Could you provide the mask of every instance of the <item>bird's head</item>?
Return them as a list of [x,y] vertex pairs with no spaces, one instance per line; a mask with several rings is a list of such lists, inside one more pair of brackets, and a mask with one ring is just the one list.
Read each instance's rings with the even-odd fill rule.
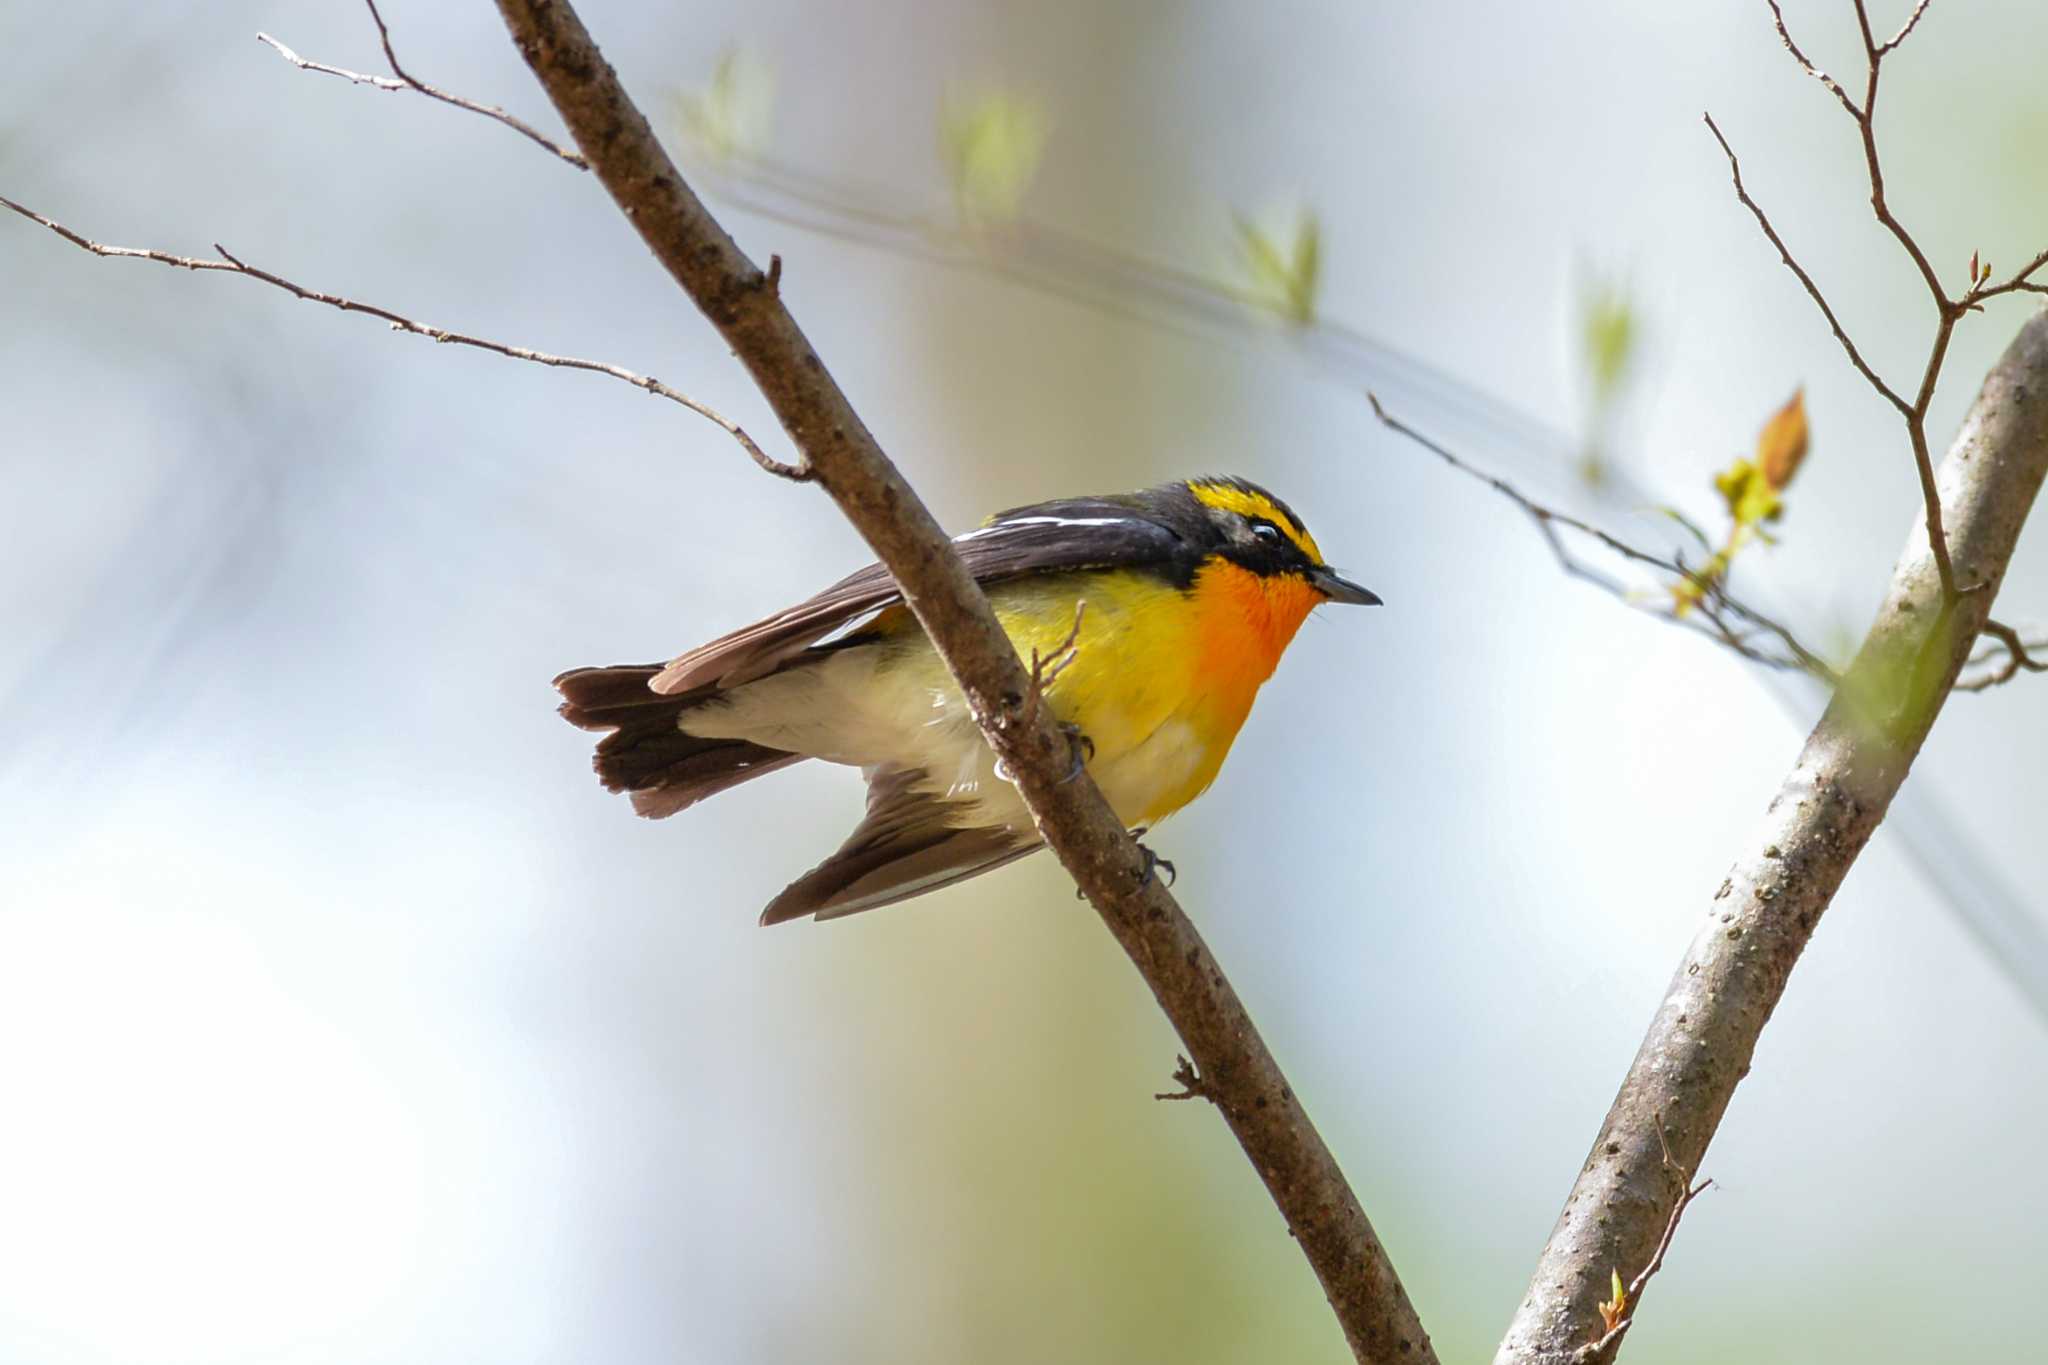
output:
[[1195,502],[1213,541],[1208,551],[1263,579],[1286,578],[1303,580],[1326,602],[1379,606],[1381,599],[1369,590],[1339,575],[1325,560],[1315,540],[1292,510],[1280,499],[1245,479],[1230,477],[1192,479],[1182,486]]

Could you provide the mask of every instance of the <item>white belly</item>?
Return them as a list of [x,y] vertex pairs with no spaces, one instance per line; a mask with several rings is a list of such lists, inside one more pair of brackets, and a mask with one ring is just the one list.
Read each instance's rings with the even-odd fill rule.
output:
[[[944,672],[890,668],[876,678],[882,650],[852,647],[809,667],[793,669],[736,689],[731,695],[685,714],[684,730],[703,737],[737,738],[864,769],[917,767],[928,775],[919,786],[960,806],[959,826],[1029,828],[1031,818],[1013,784],[1001,774],[963,699]],[[1193,731],[1184,721],[1169,718],[1138,744],[1087,765],[1114,810],[1129,824],[1165,791],[1179,790],[1193,778],[1202,758]]]

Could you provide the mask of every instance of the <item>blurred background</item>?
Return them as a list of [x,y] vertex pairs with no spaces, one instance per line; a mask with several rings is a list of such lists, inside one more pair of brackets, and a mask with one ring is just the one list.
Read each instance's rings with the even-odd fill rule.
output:
[[[1048,858],[873,916],[760,931],[758,906],[837,843],[861,803],[853,773],[799,768],[659,824],[599,790],[547,682],[566,666],[663,658],[807,593],[868,558],[825,497],[764,479],[715,428],[613,382],[430,345],[248,283],[89,256],[10,216],[0,249],[0,1359],[30,1361],[1329,1361],[1346,1353],[1310,1272],[1219,1119],[1163,1103],[1176,1042],[1117,949]],[[1713,108],[1759,197],[1895,383],[1917,376],[1933,320],[1921,283],[1869,216],[1854,128],[1782,52],[1763,5],[652,4],[589,0],[584,18],[759,259],[782,254],[784,296],[886,447],[949,525],[1038,498],[1228,470],[1268,483],[1388,606],[1305,627],[1213,792],[1153,839],[1380,1228],[1447,1362],[1489,1355],[1670,971],[1821,700],[1565,577],[1512,507],[1375,426],[1362,389],[1534,489],[1634,524],[1645,498],[1716,517],[1712,478],[1803,383],[1815,437],[1774,548],[1745,551],[1735,578],[1829,650],[1860,636],[1919,503],[1903,436],[1739,206],[1699,112]],[[2038,943],[2048,679],[1953,702],[1909,785],[1918,825],[1881,830],[1820,932],[1703,1167],[1720,1187],[1693,1207],[1630,1350],[1666,1362],[2023,1358],[2038,1345],[2048,1054]],[[295,70],[254,40],[265,29],[310,58],[380,72],[374,29],[347,0],[44,6],[0,2],[0,191],[103,240],[245,260],[436,323],[652,372],[782,443],[746,378],[589,180],[473,115]],[[1972,250],[2008,270],[2048,243],[2048,10],[2012,1],[1935,8],[1887,70],[1882,132],[1894,202],[1957,289]],[[422,78],[557,126],[488,6],[389,1],[401,58]],[[2004,303],[1960,331],[1929,432],[1942,445],[2028,305]],[[1123,273],[993,271],[1022,216],[1115,253]],[[1824,67],[1859,68],[1846,4],[1792,3],[1788,15]],[[1135,259],[1251,296],[1233,311],[1148,301]],[[2008,579],[2002,617],[2048,616],[2048,553],[2037,530]],[[864,203],[949,227],[947,236],[876,226]]]

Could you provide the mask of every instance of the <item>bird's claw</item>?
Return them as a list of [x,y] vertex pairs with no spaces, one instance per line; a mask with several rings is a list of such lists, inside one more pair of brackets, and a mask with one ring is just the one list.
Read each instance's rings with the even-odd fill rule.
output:
[[1072,761],[1068,771],[1061,780],[1065,782],[1071,782],[1085,771],[1086,764],[1095,757],[1095,743],[1074,722],[1064,722],[1059,727],[1069,740]]
[[1149,886],[1163,870],[1166,884],[1170,888],[1177,879],[1177,869],[1173,862],[1159,856],[1147,845],[1141,842],[1138,846],[1143,858],[1143,864],[1138,877],[1140,887]]

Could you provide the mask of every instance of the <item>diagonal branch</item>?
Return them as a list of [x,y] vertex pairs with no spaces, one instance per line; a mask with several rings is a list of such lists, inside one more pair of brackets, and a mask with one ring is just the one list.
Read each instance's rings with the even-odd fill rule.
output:
[[714,409],[657,380],[609,363],[553,354],[422,323],[381,306],[312,289],[246,263],[216,244],[217,259],[189,257],[147,248],[113,246],[98,242],[46,216],[0,195],[0,206],[43,226],[75,246],[102,257],[146,260],[196,272],[218,272],[246,277],[276,287],[300,299],[344,311],[368,315],[386,321],[394,331],[421,336],[440,343],[465,346],[510,358],[555,368],[573,369],[606,375],[684,407],[725,430],[762,469],[781,478],[804,483],[812,477],[805,467],[772,459],[743,428]]
[[1678,968],[1544,1251],[1496,1358],[1496,1365],[1565,1365],[1605,1334],[1597,1303],[1612,1267],[1645,1263],[1657,1249],[1678,1195],[1665,1167],[1697,1168],[1802,951],[1859,853],[1880,823],[1982,631],[1992,630],[1989,612],[2030,508],[2048,471],[2048,312],[2027,322],[1987,379],[1940,471],[1955,560],[1984,588],[1955,598],[1946,596],[1922,527],[1914,527],[1875,625],[1745,852],[1709,903],[1703,924]]
[[1180,1034],[1211,1096],[1266,1185],[1323,1285],[1355,1355],[1362,1361],[1435,1361],[1428,1339],[1371,1224],[1236,994],[1200,937],[1086,773],[1072,774],[1072,746],[1044,707],[1028,707],[1030,680],[985,598],[934,519],[878,445],[768,282],[686,184],[567,0],[498,0],[512,37],[604,185],[645,244],[731,345],[833,499],[889,569],[955,677],[984,736],[1016,782],[1044,837],[1135,965]]

